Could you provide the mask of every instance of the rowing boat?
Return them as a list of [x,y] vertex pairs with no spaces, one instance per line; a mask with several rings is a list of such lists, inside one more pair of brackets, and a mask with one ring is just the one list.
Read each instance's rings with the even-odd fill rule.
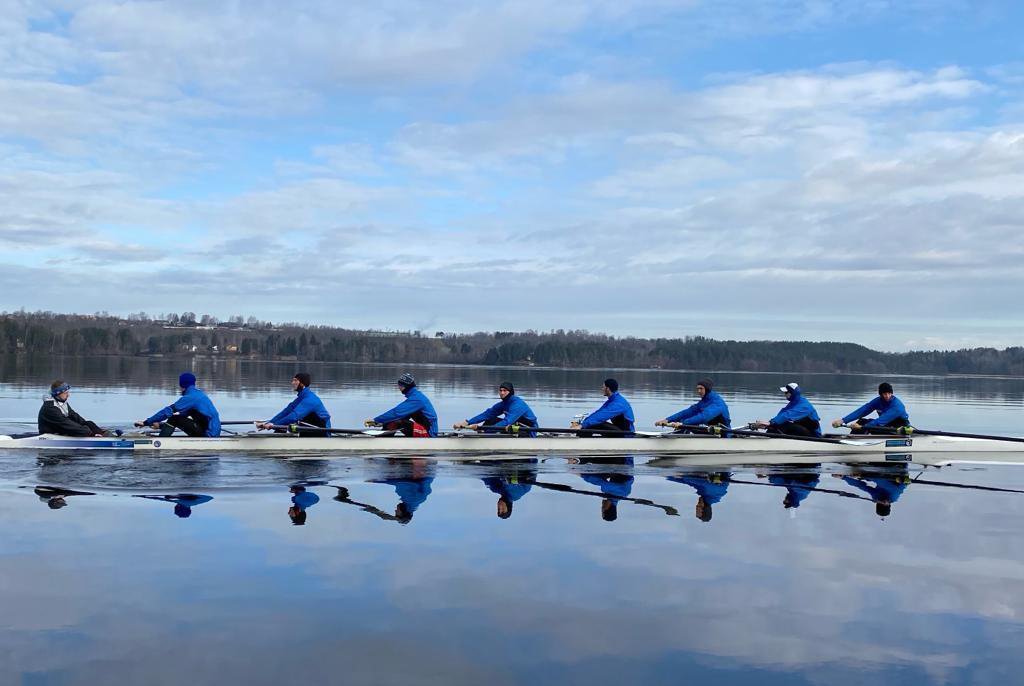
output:
[[0,449],[85,450],[115,450],[147,453],[179,451],[197,452],[354,453],[410,453],[425,454],[459,452],[487,453],[491,454],[565,452],[580,454],[741,454],[745,453],[802,454],[939,452],[946,453],[1024,453],[1024,444],[993,440],[935,436],[896,437],[890,436],[863,436],[812,441],[781,437],[722,437],[688,434],[649,434],[626,438],[560,436],[542,436],[531,438],[481,434],[447,434],[432,438],[395,436],[349,435],[326,437],[249,433],[214,438],[173,436],[161,437],[151,434],[127,434],[117,438],[95,437],[73,437],[45,434],[23,437],[0,436]]

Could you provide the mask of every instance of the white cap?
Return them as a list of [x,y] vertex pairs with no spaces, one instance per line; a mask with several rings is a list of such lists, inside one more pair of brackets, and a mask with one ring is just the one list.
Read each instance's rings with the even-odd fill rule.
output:
[[779,390],[784,393],[795,391],[799,388],[798,384],[795,382],[791,382],[779,388]]

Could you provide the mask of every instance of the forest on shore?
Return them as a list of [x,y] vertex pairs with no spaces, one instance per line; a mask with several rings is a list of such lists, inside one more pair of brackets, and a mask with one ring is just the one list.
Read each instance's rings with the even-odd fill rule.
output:
[[894,353],[876,351],[858,344],[841,342],[717,340],[701,336],[673,338],[616,337],[585,331],[514,332],[436,333],[427,336],[418,331],[382,331],[288,323],[277,324],[237,315],[226,321],[189,312],[151,317],[142,312],[124,318],[103,313],[90,315],[19,311],[0,314],[0,354],[163,356],[215,356],[304,361],[467,364],[500,366],[517,365],[558,367],[683,369],[717,371],[790,371],[794,372],[1024,375],[1024,347],[921,351]]

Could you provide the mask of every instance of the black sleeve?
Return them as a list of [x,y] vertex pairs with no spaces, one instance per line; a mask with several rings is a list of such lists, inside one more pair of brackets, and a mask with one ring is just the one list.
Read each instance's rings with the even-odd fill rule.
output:
[[72,419],[72,415],[81,419],[78,414],[69,410],[69,416],[65,417],[61,411],[52,403],[46,402],[40,410],[38,420],[39,429],[40,433],[51,433],[72,436],[89,436],[93,433],[88,427]]

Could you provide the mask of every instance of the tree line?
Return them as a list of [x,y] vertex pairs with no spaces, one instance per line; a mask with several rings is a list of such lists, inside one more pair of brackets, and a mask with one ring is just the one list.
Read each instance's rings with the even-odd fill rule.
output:
[[987,374],[1024,376],[1024,347],[883,353],[858,344],[838,342],[717,340],[700,336],[673,338],[616,337],[584,331],[516,332],[507,331],[425,335],[417,331],[373,331],[287,323],[277,324],[239,315],[223,322],[206,314],[198,317],[192,312],[151,317],[139,312],[123,319],[103,312],[92,315],[22,312],[0,313],[0,353],[65,355],[236,356],[264,359],[352,362],[473,364],[495,366],[524,365],[562,367],[691,369],[707,370],[937,374]]

